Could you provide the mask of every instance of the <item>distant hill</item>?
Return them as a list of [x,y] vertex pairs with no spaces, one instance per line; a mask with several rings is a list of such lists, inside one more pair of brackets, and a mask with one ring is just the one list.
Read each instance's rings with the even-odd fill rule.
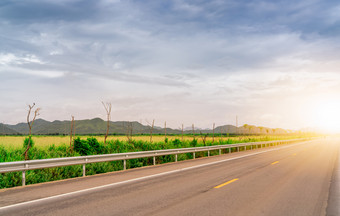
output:
[[19,132],[8,127],[7,126],[7,125],[0,123],[0,135],[11,135],[20,134]]
[[[71,121],[68,120],[62,121],[57,120],[52,122],[41,119],[37,119],[34,123],[32,131],[32,134],[49,135],[55,135],[70,134],[70,129]],[[225,125],[216,127],[214,131],[217,135],[219,133],[228,134],[284,134],[288,133],[287,131],[279,128],[275,129],[264,127],[259,127],[245,124],[245,125],[238,127],[231,125]],[[106,133],[107,122],[99,118],[93,118],[95,119],[75,120],[75,132],[79,135],[102,134]],[[151,127],[135,121],[131,122],[125,121],[112,122],[111,120],[109,134],[118,134],[125,135],[132,125],[132,134],[149,134]],[[0,134],[28,134],[28,127],[27,123],[20,123],[15,125],[8,125],[0,124]],[[213,129],[205,129],[195,128],[195,133],[213,133]],[[181,129],[175,129],[167,128],[167,134],[180,134],[182,133]],[[164,134],[164,128],[155,126],[153,130],[153,134]],[[184,134],[192,134],[192,129],[188,127],[184,130]]]
[[[58,120],[51,122],[41,119],[37,119],[34,123],[32,130],[32,134],[39,134],[44,135],[51,134],[70,134],[70,129],[71,121],[58,121]],[[106,132],[107,122],[99,118],[93,118],[95,119],[79,120],[75,120],[75,130],[76,134],[82,135],[93,134],[105,134]],[[137,122],[132,122],[122,121],[114,122],[110,121],[110,134],[126,134],[128,130],[132,124],[132,134],[146,134],[150,133],[151,127],[143,125]],[[23,134],[28,134],[29,131],[27,123],[20,123],[15,125],[5,125],[5,128],[9,129],[14,132],[10,134],[18,133]],[[180,131],[167,128],[167,134],[176,134],[180,133]],[[160,133],[164,133],[164,129],[160,128],[154,128],[153,131],[154,134]]]

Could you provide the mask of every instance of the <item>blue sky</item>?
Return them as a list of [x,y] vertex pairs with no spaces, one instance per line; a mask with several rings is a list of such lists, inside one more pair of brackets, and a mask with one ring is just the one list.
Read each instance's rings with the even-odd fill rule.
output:
[[34,102],[42,109],[40,117],[48,120],[69,119],[72,114],[77,119],[104,117],[106,113],[100,101],[112,102],[112,120],[136,120],[144,123],[154,118],[159,126],[165,121],[173,128],[194,123],[200,127],[211,127],[212,123],[220,124],[235,124],[235,115],[239,116],[240,125],[245,123],[273,127],[279,127],[295,129],[320,126],[320,119],[327,116],[318,113],[327,113],[328,107],[323,107],[319,104],[330,104],[340,109],[336,101],[340,101],[340,36],[340,2],[331,0],[273,1],[227,1],[216,0],[206,1],[108,1],[49,0],[11,1],[2,0],[0,4],[0,74],[2,82],[0,89],[0,121],[6,123],[25,122],[27,105]]

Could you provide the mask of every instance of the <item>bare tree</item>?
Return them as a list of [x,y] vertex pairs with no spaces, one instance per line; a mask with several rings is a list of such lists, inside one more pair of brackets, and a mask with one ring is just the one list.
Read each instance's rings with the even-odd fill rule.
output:
[[237,136],[238,134],[238,116],[236,114],[236,132],[235,132]]
[[214,137],[215,127],[215,123],[213,123],[213,132],[212,143],[214,143]]
[[155,122],[154,118],[151,125],[150,123],[147,119],[146,121],[150,128],[150,141],[152,144],[152,135],[154,127],[154,120]]
[[112,104],[108,102],[106,102],[106,105],[103,101],[102,103],[106,111],[107,115],[107,127],[106,134],[104,140],[104,144],[106,144],[106,140],[108,136],[109,131],[109,127],[111,115],[111,112]]
[[76,133],[76,129],[75,122],[74,120],[73,127],[73,137],[75,137]]
[[133,127],[132,122],[128,122],[127,125],[127,130],[126,134],[128,142],[131,143],[132,143],[132,137]]
[[6,135],[5,130],[5,126],[4,122],[2,122],[3,134],[5,137]]
[[166,120],[164,124],[165,136],[165,141],[167,138],[166,125]]
[[72,152],[73,149],[73,138],[74,124],[74,116],[71,116],[72,119],[71,120],[70,136],[70,148]]
[[30,159],[28,157],[28,152],[31,146],[31,133],[34,122],[36,118],[40,113],[38,112],[42,109],[38,108],[37,107],[34,111],[34,115],[32,120],[30,122],[30,115],[35,105],[35,103],[31,104],[33,105],[28,105],[29,109],[28,108],[27,121],[29,129],[29,131],[28,144],[26,149],[24,153],[25,157],[25,161],[26,160]]
[[255,130],[255,126],[251,125],[249,125],[248,127],[249,131],[250,136],[251,135],[255,133],[254,128]]
[[182,125],[182,144],[183,142],[183,131],[184,133],[183,123]]
[[260,126],[259,127],[258,126],[260,135],[264,134],[263,133],[264,127]]
[[205,133],[204,136],[200,130],[200,133],[204,146],[206,145],[206,140],[207,136]]
[[220,142],[221,144],[223,139],[222,138],[222,127],[221,125],[220,132]]

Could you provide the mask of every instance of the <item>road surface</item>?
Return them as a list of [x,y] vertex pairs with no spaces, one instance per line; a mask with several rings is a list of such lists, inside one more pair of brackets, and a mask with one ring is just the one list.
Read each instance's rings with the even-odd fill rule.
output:
[[0,215],[101,215],[250,215],[287,216],[340,215],[339,206],[339,154],[340,140],[327,138],[288,145],[258,149],[211,157],[141,168],[61,181],[0,190]]

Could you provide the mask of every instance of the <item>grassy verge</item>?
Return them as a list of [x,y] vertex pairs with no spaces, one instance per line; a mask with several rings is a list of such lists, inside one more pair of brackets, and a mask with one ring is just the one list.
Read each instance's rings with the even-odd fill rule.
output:
[[[288,139],[303,138],[300,136],[259,136],[219,138],[215,136],[215,141],[212,143],[212,137],[207,138],[205,143],[200,139],[187,136],[182,141],[181,137],[173,136],[167,137],[169,138],[166,143],[163,136],[155,136],[154,140],[163,140],[151,142],[141,139],[136,135],[130,143],[120,137],[111,137],[105,146],[100,138],[98,143],[96,139],[85,137],[79,138],[80,141],[85,142],[86,146],[82,146],[71,150],[68,144],[62,143],[43,145],[39,144],[38,140],[54,139],[58,141],[61,137],[34,136],[33,139],[37,143],[29,152],[29,157],[31,160],[63,157],[69,157],[87,155],[117,153],[154,150],[207,146],[225,144],[231,144],[245,142],[251,142]],[[81,165],[74,165],[76,166],[61,167],[28,171],[26,175],[26,184],[32,184],[82,176],[82,170]],[[22,144],[25,137],[12,137],[13,140],[21,138],[21,147],[19,144],[13,145],[8,144],[4,145],[0,144],[0,162],[20,161],[24,160],[23,149]],[[86,170],[86,175],[91,175],[120,170],[124,169],[122,161],[114,161],[110,162],[96,163],[87,165]],[[21,172],[14,172],[12,173],[4,173],[0,174],[0,188],[7,188],[21,185]],[[143,158],[139,159],[132,159],[127,161],[127,169],[132,168],[145,166],[153,164],[152,158]],[[157,164],[171,162],[175,160],[173,155],[161,156],[156,158]],[[192,153],[178,155],[178,161],[183,160],[192,159]],[[201,157],[208,156],[206,152],[196,153],[196,157]],[[218,151],[212,151],[211,155],[218,154]],[[93,143],[87,143],[88,140],[96,141]]]

